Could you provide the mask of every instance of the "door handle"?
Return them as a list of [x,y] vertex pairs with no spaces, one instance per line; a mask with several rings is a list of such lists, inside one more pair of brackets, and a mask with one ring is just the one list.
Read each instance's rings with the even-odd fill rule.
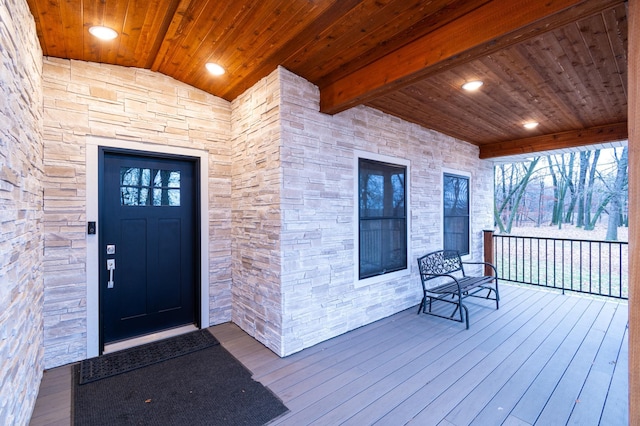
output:
[[107,289],[108,288],[110,289],[114,287],[114,277],[115,263],[115,259],[107,259],[107,269],[109,272],[109,277]]

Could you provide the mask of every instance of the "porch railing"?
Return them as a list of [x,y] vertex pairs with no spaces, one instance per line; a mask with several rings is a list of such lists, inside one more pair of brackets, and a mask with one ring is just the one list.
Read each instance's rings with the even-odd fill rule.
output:
[[[492,262],[496,267],[499,277],[503,280],[558,289],[565,291],[571,291],[624,299],[628,299],[628,242],[618,242],[530,237],[503,235],[494,235],[489,239],[485,234],[485,260],[488,254],[493,256]],[[494,248],[489,254],[486,245],[490,240]]]

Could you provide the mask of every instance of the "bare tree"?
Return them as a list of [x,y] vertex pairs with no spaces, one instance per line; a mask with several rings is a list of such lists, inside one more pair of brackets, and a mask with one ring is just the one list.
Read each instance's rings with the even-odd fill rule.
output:
[[[503,195],[499,201],[496,197],[494,207],[494,219],[501,233],[510,233],[517,214],[520,203],[527,189],[527,186],[534,172],[539,161],[540,157],[537,157],[528,163],[515,163],[501,169],[501,176],[495,180],[502,183],[502,188],[499,189]],[[506,177],[507,173],[509,176],[509,187],[506,186],[507,181]]]
[[627,192],[628,178],[628,147],[624,147],[620,159],[618,159],[616,155],[617,165],[616,177],[610,200],[610,205],[607,232],[605,239],[607,241],[617,241],[617,231],[618,227],[621,223],[622,201]]

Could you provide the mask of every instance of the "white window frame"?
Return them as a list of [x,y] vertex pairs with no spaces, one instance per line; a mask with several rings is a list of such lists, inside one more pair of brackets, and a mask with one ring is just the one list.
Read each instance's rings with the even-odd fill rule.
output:
[[[356,150],[354,153],[354,257],[354,284],[355,288],[359,288],[384,282],[394,280],[410,278],[411,270],[410,262],[411,258],[411,247],[410,232],[411,228],[410,179],[411,174],[410,167],[410,160],[402,158],[389,156],[370,152]],[[377,276],[360,279],[359,274],[360,251],[359,244],[359,160],[362,159],[376,161],[406,167],[405,184],[405,196],[406,218],[407,223],[406,230],[406,245],[407,267],[404,269]]]
[[457,169],[454,169],[443,167],[440,174],[440,188],[442,188],[442,195],[440,198],[440,215],[442,246],[444,249],[444,174],[450,174],[468,178],[469,182],[469,229],[468,236],[469,253],[461,256],[462,261],[467,261],[473,259],[472,233],[473,235],[473,219],[472,210],[473,202],[472,177],[471,173]]

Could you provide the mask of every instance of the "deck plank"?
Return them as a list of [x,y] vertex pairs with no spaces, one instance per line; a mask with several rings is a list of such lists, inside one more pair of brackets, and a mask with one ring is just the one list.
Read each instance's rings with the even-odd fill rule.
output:
[[565,373],[590,330],[603,307],[601,303],[592,300],[574,328],[549,360],[515,407],[511,414],[518,418],[531,424],[535,423],[547,404],[550,397]]
[[[456,424],[468,424],[475,425],[502,424],[533,382],[549,360],[572,331],[585,309],[592,303],[586,299],[571,298],[576,302],[553,330],[549,337],[540,344],[512,374],[495,395],[477,413],[474,401],[479,397],[464,401],[447,415],[448,420]],[[496,378],[493,374],[487,378],[488,383],[493,383]],[[481,388],[474,391],[484,395],[484,390]],[[567,307],[567,303],[562,305]],[[508,369],[505,373],[509,373]]]
[[609,388],[615,369],[615,362],[618,358],[626,329],[628,314],[627,310],[618,306],[610,325],[605,332],[605,336],[592,364],[589,369],[587,377],[579,394],[573,411],[570,416],[568,424],[575,425],[586,425],[599,423],[606,400],[606,396],[600,389]]
[[[495,370],[506,357],[519,347],[528,343],[532,333],[540,327],[540,323],[545,321],[544,311],[540,310],[532,316],[523,315],[488,338],[449,369],[427,384],[396,408],[392,410],[379,420],[379,424],[387,424],[392,421],[398,421],[402,424],[411,421],[415,421],[419,424],[438,424],[435,420],[443,418],[454,406],[462,400],[469,390],[476,386],[486,375],[487,371]],[[556,298],[545,297],[539,301],[552,309],[555,313],[560,305],[560,299]],[[441,402],[448,402],[443,408]],[[536,309],[534,304],[530,309]]]
[[[560,381],[553,392],[547,404],[537,420],[541,424],[566,424],[575,406],[579,401],[580,392],[593,364],[597,354],[612,320],[616,305],[606,303],[590,329]],[[598,424],[599,416],[584,424]]]
[[626,327],[623,340],[620,348],[620,352],[615,363],[615,368],[612,380],[608,389],[607,397],[601,419],[601,424],[612,425],[629,425],[628,398],[628,327]]
[[[420,325],[420,336],[433,336],[433,340],[428,345],[420,345],[413,339],[406,342],[404,347],[400,349],[403,355],[397,357],[389,364],[378,365],[375,370],[367,372],[363,379],[345,386],[341,386],[322,390],[315,389],[311,395],[312,399],[305,404],[305,408],[281,419],[281,424],[309,424],[313,421],[326,424],[336,424],[345,420],[354,414],[354,409],[370,404],[377,398],[382,396],[391,388],[396,386],[416,374],[416,369],[424,368],[429,359],[444,356],[453,344],[459,344],[462,340],[473,337],[482,330],[484,322],[491,324],[492,320],[476,314],[477,327],[467,330],[461,324],[425,315],[414,316],[412,320]],[[496,311],[492,309],[483,309],[488,318],[490,312],[494,315],[503,315],[516,306],[519,296],[514,298],[512,306]],[[452,336],[461,336],[461,340],[457,342]],[[519,303],[524,303],[527,298],[521,297]],[[300,398],[305,398],[310,395],[304,395]]]
[[[413,403],[420,404],[417,400],[410,399],[407,405],[403,405],[414,393],[440,377],[444,371],[451,371],[456,364],[466,356],[474,356],[485,350],[489,350],[490,345],[497,345],[500,335],[505,328],[514,327],[527,320],[522,314],[528,310],[542,307],[548,294],[543,293],[532,295],[530,300],[537,299],[532,303],[525,303],[524,309],[513,309],[507,312],[514,312],[514,316],[497,315],[503,310],[494,311],[495,317],[485,318],[487,323],[477,324],[477,327],[452,336],[423,356],[401,367],[392,375],[385,378],[358,395],[360,400],[355,404],[345,407],[347,411],[356,412],[344,423],[353,425],[372,424],[387,415],[402,417],[406,411],[412,411]],[[510,319],[509,323],[494,320],[501,317]],[[321,419],[319,423],[327,423],[325,419]],[[496,336],[497,340],[491,341],[492,336]],[[487,345],[483,348],[478,349],[483,344]],[[435,390],[435,385],[429,388]]]
[[[454,383],[431,404],[426,407],[413,419],[421,424],[437,424],[432,420],[444,417],[453,424],[469,424],[474,418],[502,388],[508,381],[538,349],[554,335],[568,319],[577,306],[579,298],[564,299],[560,296],[555,298],[550,304],[549,308],[555,307],[554,312],[549,316],[543,316],[542,320],[527,335],[525,327],[517,331],[511,339],[508,346],[503,345],[503,351],[511,346],[512,351],[501,356],[499,351],[494,352],[474,367],[474,374],[467,374],[460,380]],[[512,346],[515,337],[515,347]]]
[[[468,300],[472,327],[466,331],[464,324],[426,315],[416,315],[417,306],[324,342],[284,358],[279,357],[234,324],[229,323],[209,328],[222,344],[251,371],[254,378],[267,386],[284,401],[290,411],[269,425],[386,424],[410,424],[450,426],[499,424],[519,426],[563,423],[592,424],[615,425],[628,423],[628,366],[627,303],[610,302],[551,291],[506,284],[501,286],[501,306],[498,311],[486,301]],[[50,424],[69,425],[70,419],[71,367],[65,366],[45,373],[31,424],[35,426]]]

